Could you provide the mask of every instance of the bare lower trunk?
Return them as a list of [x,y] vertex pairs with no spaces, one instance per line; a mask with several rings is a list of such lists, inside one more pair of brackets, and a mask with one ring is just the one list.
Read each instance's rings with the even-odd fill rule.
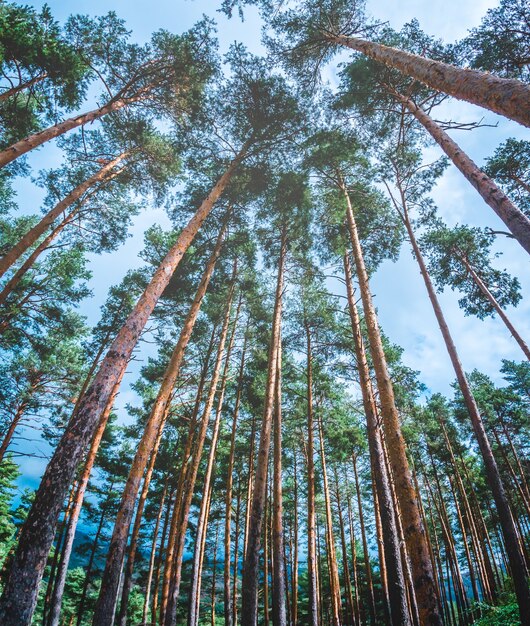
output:
[[530,600],[529,577],[524,558],[519,543],[518,536],[504,487],[502,483],[496,461],[491,448],[478,407],[464,371],[444,317],[422,256],[414,235],[404,203],[403,207],[405,211],[404,220],[416,259],[420,268],[421,273],[454,369],[483,459],[488,483],[493,494],[500,521],[521,617],[522,625],[530,624]]
[[192,304],[182,328],[179,338],[167,367],[156,399],[146,424],[134,458],[122,496],[107,554],[105,569],[102,578],[101,588],[93,619],[94,626],[111,626],[113,622],[113,613],[119,588],[120,576],[123,565],[128,536],[140,483],[150,456],[153,464],[156,459],[157,449],[156,442],[160,440],[170,406],[174,387],[178,378],[182,361],[220,252],[228,222],[227,218],[217,238],[216,245],[202,277]]
[[393,502],[391,490],[388,479],[378,423],[377,409],[375,403],[366,354],[361,333],[360,320],[353,290],[349,257],[347,252],[344,256],[344,267],[349,311],[364,408],[367,424],[368,443],[377,493],[378,507],[383,528],[383,541],[391,617],[393,626],[410,626],[410,619],[408,610],[404,576],[401,562],[400,545],[393,508]]
[[251,508],[245,559],[243,571],[241,622],[242,626],[257,626],[258,591],[259,563],[259,555],[263,523],[263,514],[265,505],[268,467],[277,372],[278,347],[281,327],[282,298],[286,249],[286,236],[284,231],[281,238],[281,247],[278,271],[274,313],[269,354],[266,391],[258,457]]
[[276,386],[274,420],[273,490],[272,543],[273,565],[273,580],[272,613],[274,626],[287,626],[286,575],[284,556],[282,470],[282,384],[281,380],[282,354],[281,337],[278,337]]
[[99,418],[120,377],[126,368],[133,350],[160,296],[168,284],[177,266],[203,223],[227,185],[244,156],[244,149],[236,157],[205,199],[161,264],[138,302],[122,327],[102,362],[99,370],[84,396],[75,415],[66,429],[45,472],[23,528],[6,585],[0,603],[0,621],[6,626],[25,626],[29,624],[35,607],[38,589],[54,534],[58,516],[76,468],[82,457],[83,451],[94,434]]
[[121,377],[115,387],[115,391],[111,396],[100,418],[99,423],[86,458],[84,467],[80,477],[70,517],[68,523],[66,535],[52,595],[48,622],[48,626],[59,626],[61,607],[69,564],[73,547],[76,531],[84,500],[85,494],[102,438],[104,434],[114,401],[121,382]]
[[[248,332],[248,324],[245,332],[243,349],[242,350],[235,403],[232,422],[229,457],[228,461],[225,502],[225,523],[224,546],[224,569],[223,578],[224,600],[224,612],[225,626],[233,626],[233,607],[232,603],[235,602],[235,598],[231,597],[231,531],[233,487],[233,476],[235,456],[235,448],[238,418],[241,400]],[[234,568],[237,573],[237,555],[234,555]]]
[[518,122],[526,126],[530,126],[530,88],[523,82],[513,79],[499,78],[489,73],[470,69],[464,69],[359,38],[342,35],[325,35],[326,39],[358,51],[390,67],[395,68],[434,89],[493,111]]
[[422,626],[439,626],[441,622],[440,610],[433,570],[426,538],[426,531],[422,523],[418,503],[418,495],[414,488],[406,452],[406,447],[401,428],[399,415],[396,407],[392,382],[389,374],[383,347],[376,313],[373,305],[369,282],[350,199],[347,190],[343,188],[346,201],[348,226],[367,328],[368,336],[381,403],[381,412],[394,482],[404,523],[405,540],[411,564],[415,594]]

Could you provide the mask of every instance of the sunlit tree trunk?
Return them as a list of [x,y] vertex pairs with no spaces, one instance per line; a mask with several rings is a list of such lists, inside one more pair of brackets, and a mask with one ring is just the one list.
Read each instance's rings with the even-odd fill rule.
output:
[[373,361],[381,405],[381,412],[389,455],[390,464],[400,508],[404,521],[405,539],[411,564],[415,594],[422,625],[437,626],[441,624],[440,610],[432,564],[430,559],[426,537],[426,531],[421,521],[418,502],[418,496],[415,491],[408,462],[405,443],[401,430],[399,415],[395,404],[393,386],[389,374],[383,347],[376,313],[373,305],[369,282],[350,199],[345,186],[343,190],[346,201],[348,227],[363,306],[371,354]]
[[268,364],[264,409],[252,500],[245,558],[243,569],[241,620],[242,626],[255,626],[257,622],[259,555],[266,493],[268,466],[276,384],[278,351],[281,323],[282,300],[286,249],[286,236],[285,229],[282,233],[273,319]]
[[326,39],[360,52],[386,65],[397,69],[436,90],[491,110],[499,114],[514,120],[526,126],[530,126],[530,88],[519,80],[500,78],[489,73],[470,69],[464,69],[356,37],[341,35],[325,34]]
[[158,268],[146,289],[114,340],[84,396],[76,413],[68,425],[46,469],[23,527],[0,603],[0,621],[6,626],[28,626],[36,604],[38,589],[55,532],[58,516],[77,467],[85,449],[95,432],[99,419],[117,382],[125,370],[135,346],[160,296],[168,284],[177,266],[217,200],[229,183],[239,164],[245,156],[245,147],[234,159],[181,233],[176,242]]

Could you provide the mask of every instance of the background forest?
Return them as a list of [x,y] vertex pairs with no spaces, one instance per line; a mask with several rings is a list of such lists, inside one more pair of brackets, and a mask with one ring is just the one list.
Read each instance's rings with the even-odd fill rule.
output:
[[530,624],[530,347],[528,254],[530,250],[530,8],[525,0],[424,6],[357,0],[224,0],[220,3],[60,3],[24,5],[0,0],[0,623],[8,626],[259,625],[298,626]]

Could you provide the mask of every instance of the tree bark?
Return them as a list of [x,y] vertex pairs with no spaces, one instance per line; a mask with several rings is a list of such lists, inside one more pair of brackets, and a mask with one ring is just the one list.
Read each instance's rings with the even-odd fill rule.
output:
[[[133,461],[123,492],[107,554],[105,569],[102,576],[101,589],[95,609],[93,619],[94,626],[112,626],[117,597],[130,526],[134,512],[135,503],[141,481],[150,455],[154,466],[158,446],[170,407],[174,388],[178,378],[185,351],[189,341],[220,252],[228,223],[227,216],[218,236],[213,252],[207,264],[193,301],[182,328],[179,338],[167,367],[156,399],[146,424]],[[149,487],[150,475],[145,488]]]
[[[225,500],[225,523],[224,546],[224,568],[223,579],[224,601],[224,614],[225,626],[233,626],[233,603],[236,599],[231,596],[231,531],[232,509],[233,487],[233,476],[235,456],[235,449],[238,419],[241,400],[248,333],[248,323],[244,335],[244,343],[242,351],[232,423],[227,473]],[[234,557],[234,568],[237,573],[237,554]]]
[[246,145],[234,159],[203,202],[161,264],[141,297],[119,332],[101,364],[99,370],[84,396],[77,412],[66,429],[45,472],[23,528],[6,585],[0,603],[0,621],[6,626],[25,626],[29,624],[36,604],[38,588],[53,539],[58,516],[68,488],[86,445],[93,435],[100,415],[121,374],[125,369],[135,346],[160,296],[168,284],[181,259],[217,200],[223,192],[245,155]]
[[6,90],[0,94],[0,102],[4,101],[22,91],[31,87],[36,84],[45,80],[48,76],[48,72],[43,72],[43,73],[25,82],[21,82],[16,86]]
[[60,201],[5,254],[0,260],[0,277],[14,264],[19,257],[23,254],[40,238],[59,216],[75,203],[79,201],[84,193],[103,181],[111,174],[113,169],[129,155],[128,151],[122,153],[107,163],[91,176],[81,183],[71,191]]
[[521,624],[526,625],[530,624],[530,594],[528,573],[518,539],[518,535],[498,468],[484,426],[480,413],[460,360],[429,275],[414,234],[404,202],[404,221],[414,253],[448,352],[454,369],[483,459],[488,483],[492,491],[498,512],[509,561],[521,617]]
[[149,95],[149,87],[146,87],[144,91],[135,96],[127,98],[118,98],[107,103],[103,106],[93,110],[63,121],[31,135],[17,142],[0,152],[0,168],[5,166],[34,149],[53,139],[62,135],[71,130],[85,125],[101,118],[110,113],[115,112],[130,104],[146,99]]
[[263,514],[266,498],[266,493],[268,466],[276,384],[277,370],[278,349],[281,326],[282,299],[283,291],[285,259],[287,246],[285,228],[281,236],[281,244],[272,328],[269,352],[267,380],[264,407],[257,466],[255,476],[248,532],[246,553],[243,568],[241,622],[242,626],[257,626],[259,554],[263,522]]
[[273,492],[272,541],[273,565],[273,580],[272,613],[274,626],[287,626],[286,575],[284,556],[283,503],[282,480],[282,382],[281,378],[282,368],[282,355],[281,334],[280,330],[278,339],[277,352],[277,368],[274,418],[274,444],[273,467]]
[[455,165],[502,221],[524,249],[530,254],[530,220],[521,210],[517,208],[498,186],[490,179],[458,145],[429,115],[408,98],[397,94],[396,96],[430,134]]
[[401,430],[399,415],[395,404],[393,386],[389,374],[380,334],[377,317],[371,296],[368,277],[351,204],[347,189],[343,187],[346,202],[348,226],[367,328],[368,336],[381,403],[381,411],[388,449],[391,469],[404,523],[404,533],[411,564],[415,594],[422,626],[441,626],[440,610],[433,570],[426,538],[426,532],[419,513],[418,496],[414,488],[406,452],[406,446]]
[[342,35],[327,34],[325,39],[360,52],[377,61],[394,68],[436,90],[477,105],[514,120],[525,126],[530,127],[530,88],[523,82],[513,79],[500,78],[489,73],[471,69],[464,69],[359,38]]

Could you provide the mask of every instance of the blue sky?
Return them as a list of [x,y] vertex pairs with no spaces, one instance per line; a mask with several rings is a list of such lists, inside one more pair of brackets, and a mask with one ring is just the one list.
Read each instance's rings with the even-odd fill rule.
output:
[[[404,348],[403,360],[408,366],[421,371],[421,379],[432,392],[448,393],[454,375],[416,265],[406,244],[397,263],[385,262],[374,278],[372,286],[382,325],[390,339]],[[236,16],[230,21],[216,11],[219,3],[206,0],[79,0],[73,2],[47,0],[54,16],[62,21],[73,11],[97,16],[113,9],[126,20],[135,40],[141,43],[148,40],[151,33],[159,28],[180,32],[187,29],[205,13],[218,21],[218,34],[222,53],[234,41],[241,41],[253,52],[260,53],[260,22],[256,9],[247,10],[244,24]],[[450,42],[464,36],[468,29],[478,24],[487,9],[498,4],[492,0],[429,0],[368,0],[368,10],[373,16],[397,29],[415,17],[426,32]],[[521,360],[523,355],[498,319],[481,320],[464,316],[457,303],[458,295],[449,291],[440,297],[466,371],[477,368],[498,380],[501,358]],[[92,262],[94,298],[83,309],[91,322],[97,322],[99,306],[103,303],[109,286],[118,283],[128,269],[140,263],[137,256],[145,229],[155,222],[167,227],[168,222],[162,209],[153,207],[136,219],[130,238],[118,252],[94,258]],[[530,139],[528,129],[471,105],[453,100],[439,108],[436,117],[461,121],[484,119],[490,124],[498,123],[497,128],[481,128],[473,132],[455,131],[450,133],[479,164],[503,141],[511,136]],[[497,228],[502,225],[458,171],[450,166],[433,194],[441,215],[448,224],[464,223]],[[495,262],[520,278],[524,297],[530,293],[530,277],[528,257],[515,242],[500,239],[495,248],[504,255]],[[42,194],[31,182],[23,181],[18,186],[20,208],[26,212],[37,212]],[[507,311],[524,338],[530,338],[530,306],[528,297],[516,309]],[[54,166],[60,157],[59,151],[51,144],[30,157],[30,164],[36,169]],[[128,387],[137,369],[130,367],[132,374],[123,386],[118,403],[120,407],[136,399]],[[430,162],[442,153],[434,146],[425,156]],[[29,3],[41,8],[41,1]]]

